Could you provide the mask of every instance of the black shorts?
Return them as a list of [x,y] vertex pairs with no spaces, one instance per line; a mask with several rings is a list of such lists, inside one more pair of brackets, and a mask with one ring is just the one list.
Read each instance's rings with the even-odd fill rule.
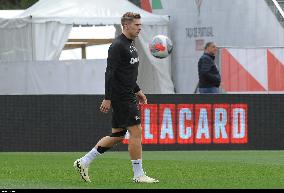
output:
[[113,101],[112,104],[112,128],[123,129],[127,129],[125,128],[141,124],[140,111],[137,103],[135,102],[119,102],[121,101],[117,102]]

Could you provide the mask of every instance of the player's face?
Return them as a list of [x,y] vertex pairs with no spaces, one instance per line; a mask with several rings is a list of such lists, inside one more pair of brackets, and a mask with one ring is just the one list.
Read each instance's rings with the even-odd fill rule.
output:
[[128,33],[133,39],[138,37],[139,33],[140,33],[142,24],[141,25],[141,20],[139,19],[133,19],[135,20],[131,23],[127,24],[127,29]]

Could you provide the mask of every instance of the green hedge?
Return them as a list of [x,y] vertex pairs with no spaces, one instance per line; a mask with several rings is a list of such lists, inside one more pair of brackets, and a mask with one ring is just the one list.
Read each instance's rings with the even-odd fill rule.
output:
[[26,9],[31,6],[39,0],[0,0],[0,8],[1,10],[14,9]]

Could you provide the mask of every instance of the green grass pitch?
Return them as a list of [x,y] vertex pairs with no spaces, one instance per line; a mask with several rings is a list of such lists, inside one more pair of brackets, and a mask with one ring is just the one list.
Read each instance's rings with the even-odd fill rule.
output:
[[155,184],[134,184],[132,181],[132,166],[127,152],[109,152],[93,162],[89,170],[92,183],[86,183],[81,180],[78,173],[73,167],[73,162],[85,153],[0,153],[0,189],[105,189],[191,189],[204,189],[227,188],[231,189],[240,188],[255,188],[259,189],[264,188],[284,188],[284,151],[193,151],[175,152],[161,151],[159,152],[143,152],[143,167],[149,176],[159,179],[161,183]]

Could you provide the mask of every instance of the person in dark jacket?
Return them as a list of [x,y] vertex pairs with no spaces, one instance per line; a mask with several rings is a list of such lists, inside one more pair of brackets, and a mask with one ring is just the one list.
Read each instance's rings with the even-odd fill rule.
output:
[[217,54],[217,49],[216,45],[212,42],[208,42],[205,47],[205,51],[198,63],[199,83],[199,92],[202,94],[215,94],[220,93],[219,89],[221,82],[221,77],[218,69],[214,62],[216,54]]

